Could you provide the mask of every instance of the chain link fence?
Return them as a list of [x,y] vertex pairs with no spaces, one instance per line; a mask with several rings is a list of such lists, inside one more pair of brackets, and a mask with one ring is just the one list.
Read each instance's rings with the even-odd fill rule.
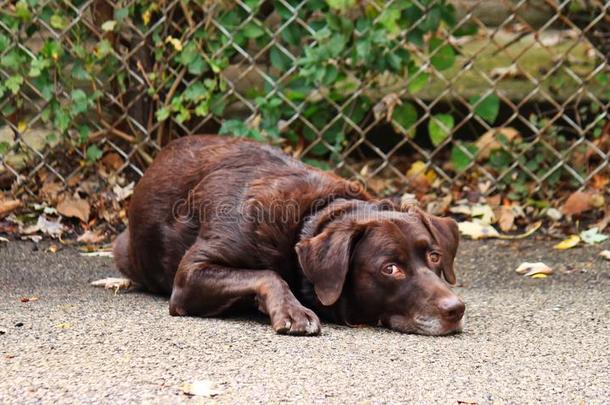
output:
[[610,92],[610,3],[603,1],[518,0],[393,1],[317,0],[313,1],[105,0],[4,0],[0,7],[0,185],[15,194],[39,196],[50,177],[63,188],[81,187],[93,175],[103,180],[97,188],[137,180],[162,146],[177,136],[219,132],[271,142],[304,161],[362,181],[379,194],[413,191],[423,194],[437,189],[469,188],[485,195],[499,193],[516,200],[538,193],[552,199],[559,191],[588,187],[605,188],[609,171],[610,131],[608,104]]

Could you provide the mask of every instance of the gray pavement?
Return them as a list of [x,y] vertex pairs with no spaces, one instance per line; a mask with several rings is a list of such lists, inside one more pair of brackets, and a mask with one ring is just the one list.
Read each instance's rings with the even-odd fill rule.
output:
[[[325,324],[320,338],[277,336],[262,318],[224,320],[169,317],[166,299],[141,293],[117,294],[89,286],[90,281],[115,274],[111,259],[82,257],[71,247],[54,254],[44,251],[44,243],[35,251],[31,242],[0,243],[0,403],[146,403],[161,404],[184,403],[448,403],[502,403],[595,404],[609,403],[610,391],[610,264],[595,255],[610,244],[559,252],[551,250],[552,242],[528,241],[513,242],[495,241],[462,243],[456,267],[461,284],[457,289],[468,305],[465,333],[447,338],[406,335],[375,328],[351,328]],[[514,274],[514,269],[522,260],[547,262],[557,273],[545,279],[530,279]],[[213,398],[189,397],[182,392],[182,383],[208,379],[218,384],[222,392]],[[21,297],[39,297],[37,301],[22,303]]]

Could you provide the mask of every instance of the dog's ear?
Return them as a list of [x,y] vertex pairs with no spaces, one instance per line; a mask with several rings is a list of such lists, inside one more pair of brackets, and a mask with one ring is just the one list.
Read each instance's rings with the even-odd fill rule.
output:
[[456,278],[453,266],[459,243],[459,231],[456,221],[451,218],[434,216],[424,213],[428,217],[432,226],[432,231],[442,250],[442,269],[445,280],[452,285],[456,283]]
[[322,304],[328,306],[334,304],[340,297],[349,268],[352,249],[356,239],[361,232],[359,226],[355,224],[342,224],[335,226],[331,225],[317,236],[299,242],[296,247],[299,263],[305,275],[313,284],[315,293]]

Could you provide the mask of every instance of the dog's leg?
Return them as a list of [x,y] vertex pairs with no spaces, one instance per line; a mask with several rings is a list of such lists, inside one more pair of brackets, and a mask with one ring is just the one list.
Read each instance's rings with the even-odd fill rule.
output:
[[259,309],[270,316],[272,326],[276,332],[284,334],[303,335],[317,335],[320,331],[320,321],[314,312],[300,304],[291,291],[287,283],[275,272],[268,270],[251,270],[230,268],[214,264],[202,259],[197,250],[197,245],[193,245],[186,254],[181,263],[174,279],[174,283],[170,301],[170,314],[176,316],[214,316],[220,314],[242,300],[253,297],[259,302]]

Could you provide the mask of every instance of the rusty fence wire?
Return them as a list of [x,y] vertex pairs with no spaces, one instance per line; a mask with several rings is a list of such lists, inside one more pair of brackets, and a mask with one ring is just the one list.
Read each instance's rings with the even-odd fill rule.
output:
[[136,181],[162,145],[181,135],[219,132],[271,142],[307,162],[362,181],[377,193],[426,192],[435,188],[470,187],[486,195],[498,192],[516,200],[538,192],[551,199],[559,190],[606,186],[609,171],[610,3],[604,1],[518,0],[391,1],[319,0],[312,1],[108,0],[3,0],[0,5],[0,184],[4,190],[35,195],[50,176],[66,187],[75,187],[90,175],[101,176],[106,183]]

